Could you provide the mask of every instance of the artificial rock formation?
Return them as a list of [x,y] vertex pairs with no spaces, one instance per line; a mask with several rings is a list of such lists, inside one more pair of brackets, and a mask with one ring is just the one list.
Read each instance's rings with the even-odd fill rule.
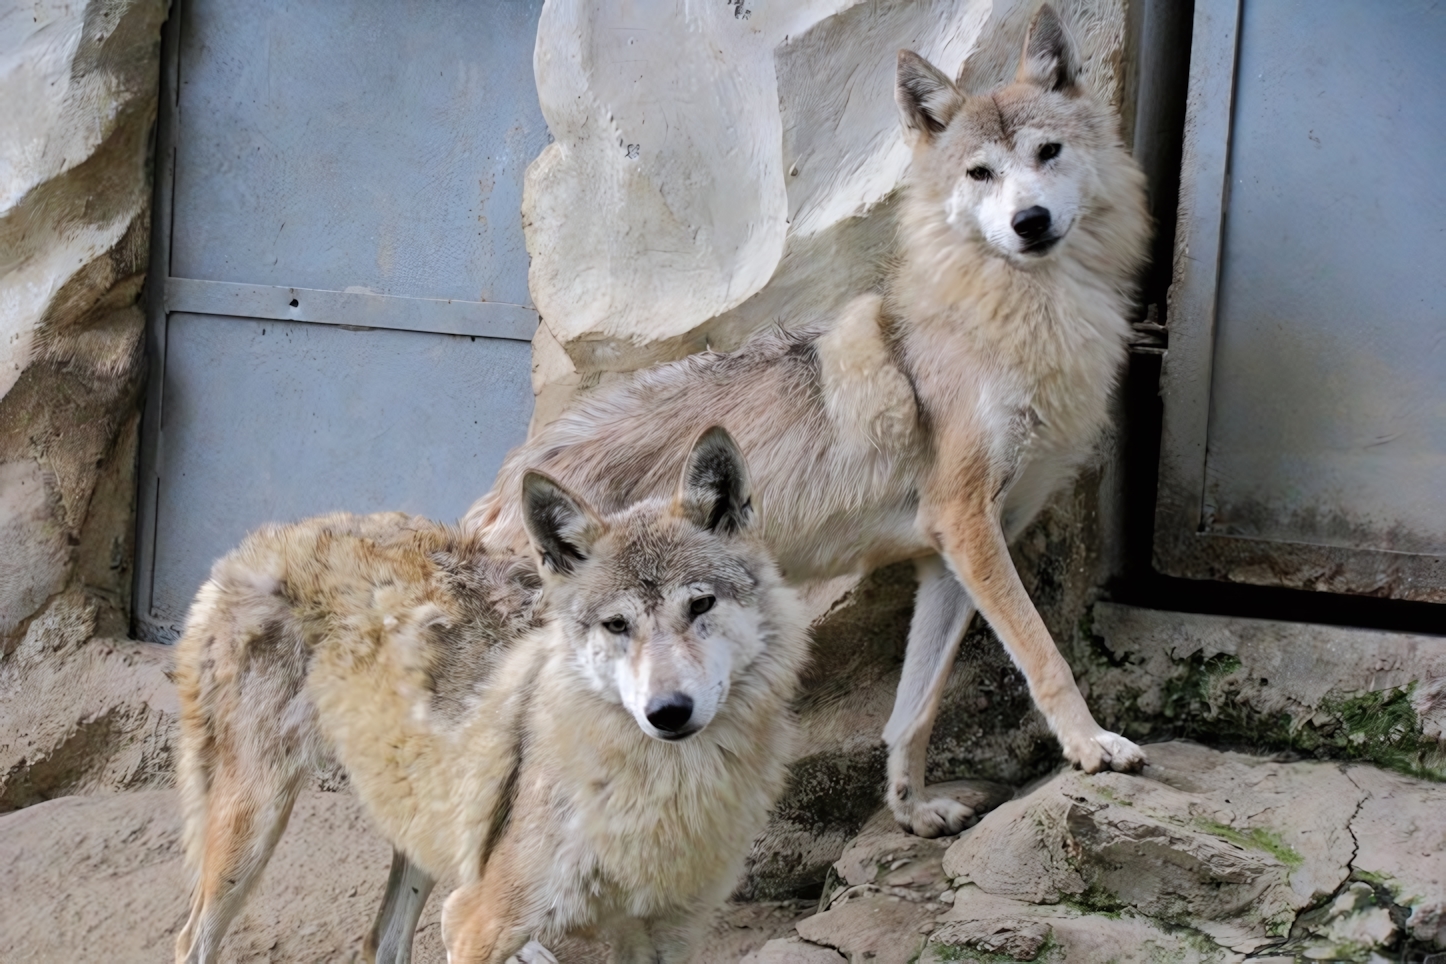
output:
[[143,314],[137,305],[147,263],[151,185],[149,158],[159,76],[160,26],[166,14],[166,0],[96,0],[74,3],[39,3],[8,12],[0,23],[0,356],[0,579],[0,652],[12,650],[46,601],[69,586],[82,588],[96,599],[105,631],[123,631],[129,586]]
[[[1008,788],[983,782],[956,782],[940,789],[989,813],[958,838],[926,840],[899,832],[887,812],[877,812],[844,847],[816,906],[795,901],[733,904],[719,916],[699,964],[842,964],[847,961],[899,964],[948,961],[1141,962],[1334,961],[1433,960],[1446,946],[1446,786],[1362,765],[1282,761],[1175,743],[1150,746],[1152,763],[1144,775],[1062,773],[1011,801]],[[11,875],[0,897],[0,960],[65,960],[85,957],[100,945],[117,964],[163,959],[185,917],[186,890],[175,798],[169,791],[142,791],[108,796],[64,797],[0,816],[0,861]],[[349,794],[303,792],[286,836],[224,947],[233,960],[354,960],[385,881],[389,853]],[[446,881],[423,916],[415,961],[442,961],[437,919]],[[602,964],[606,949],[580,942],[553,949],[568,964]]]
[[[606,372],[628,371],[706,347],[732,347],[765,324],[794,326],[828,318],[852,297],[876,283],[893,239],[894,194],[909,163],[893,98],[895,51],[911,47],[950,74],[962,71],[966,90],[985,90],[1012,76],[1035,1],[913,0],[896,3],[818,0],[787,4],[613,5],[564,0],[548,4],[541,15],[535,64],[541,108],[555,139],[528,170],[523,206],[532,296],[544,320],[534,348],[535,425],[555,417],[572,392]],[[1085,83],[1107,101],[1120,100],[1126,7],[1123,0],[1066,0],[1057,6],[1073,26],[1083,54]]]

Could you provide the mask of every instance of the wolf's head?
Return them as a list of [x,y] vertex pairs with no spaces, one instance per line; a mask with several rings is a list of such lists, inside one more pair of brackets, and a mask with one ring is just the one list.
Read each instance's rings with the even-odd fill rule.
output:
[[646,734],[662,740],[681,740],[705,728],[726,701],[734,684],[767,650],[774,627],[770,623],[780,580],[769,556],[750,532],[755,518],[746,468],[736,444],[723,428],[714,427],[703,433],[692,448],[675,498],[646,500],[603,519],[576,496],[540,472],[528,472],[523,479],[524,519],[542,570],[549,606],[585,679],[604,698],[623,704]]
[[934,207],[955,233],[1022,267],[1046,260],[1067,245],[1080,220],[1112,194],[1108,165],[1132,164],[1118,147],[1117,117],[1086,94],[1079,82],[1079,60],[1070,35],[1048,3],[1040,9],[1029,30],[1013,83],[977,97],[964,94],[939,70],[910,50],[898,54],[896,96],[906,133],[915,147],[911,185],[916,198]]

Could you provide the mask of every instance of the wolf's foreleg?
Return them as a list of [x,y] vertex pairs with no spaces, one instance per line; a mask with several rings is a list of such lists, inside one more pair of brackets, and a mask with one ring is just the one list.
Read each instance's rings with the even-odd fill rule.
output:
[[221,940],[269,859],[288,822],[300,785],[300,771],[288,772],[279,767],[254,766],[247,769],[225,764],[217,768],[205,801],[199,867],[190,916],[176,943],[177,964],[207,964],[217,960]]
[[524,918],[520,902],[525,895],[519,881],[494,854],[482,879],[457,888],[445,901],[442,918],[442,931],[449,964],[503,964],[527,945],[531,937],[532,923]]
[[394,850],[390,872],[382,904],[372,929],[364,942],[364,954],[367,960],[376,964],[409,964],[416,927],[435,882],[431,876],[413,863],[401,851]]
[[968,594],[940,557],[934,554],[916,562],[918,584],[901,679],[892,713],[882,735],[889,748],[887,801],[900,827],[925,838],[957,833],[974,821],[974,810],[948,797],[928,797],[925,793],[925,774],[928,743],[948,676],[962,637],[976,610]]
[[[1130,741],[1097,725],[1075,682],[1071,668],[1062,657],[1022,583],[1009,554],[997,506],[987,495],[997,489],[993,479],[972,473],[974,484],[946,499],[934,498],[921,513],[972,599],[989,622],[1026,679],[1032,697],[1062,745],[1066,758],[1091,774],[1107,768],[1122,771],[1136,770],[1146,762],[1143,751]],[[971,473],[959,472],[956,478],[971,479]]]

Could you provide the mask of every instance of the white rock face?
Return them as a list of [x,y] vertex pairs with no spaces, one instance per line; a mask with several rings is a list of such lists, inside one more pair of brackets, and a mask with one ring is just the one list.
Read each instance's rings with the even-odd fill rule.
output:
[[[142,316],[136,305],[146,258],[151,187],[147,164],[159,73],[159,41],[166,0],[113,0],[87,3],[42,2],[13,5],[0,13],[0,527],[6,551],[0,565],[0,638],[8,637],[71,577],[76,546],[82,545],[98,482],[112,462],[133,463],[131,424],[138,381]],[[98,590],[122,607],[119,587],[129,579],[127,562]],[[130,497],[125,472],[103,499]],[[120,513],[120,529],[128,532],[127,513]],[[110,556],[109,536],[99,552]]]
[[[535,349],[536,425],[553,418],[574,389],[600,372],[628,371],[707,347],[733,347],[764,324],[794,326],[826,318],[854,295],[876,283],[893,238],[891,198],[908,166],[893,99],[894,54],[902,47],[917,51],[977,92],[1011,77],[1035,2],[1023,0],[920,0],[892,3],[809,0],[784,5],[751,0],[705,4],[646,2],[618,5],[562,0],[548,4],[539,27],[535,63],[541,106],[555,140],[529,168],[522,211],[531,263],[530,288],[544,321]],[[1124,0],[1078,0],[1058,4],[1081,45],[1086,83],[1108,101],[1119,98]]]

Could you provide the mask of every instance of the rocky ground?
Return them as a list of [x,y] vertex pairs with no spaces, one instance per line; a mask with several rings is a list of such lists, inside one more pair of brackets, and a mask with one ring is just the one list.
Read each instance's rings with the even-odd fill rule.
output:
[[751,964],[869,960],[884,964],[957,960],[1078,962],[1383,961],[1446,963],[1446,787],[1361,765],[1282,761],[1218,751],[1186,742],[1151,745],[1151,763],[1142,776],[1065,772],[996,808],[972,829],[950,842],[919,841],[897,832],[881,814],[848,846],[818,913],[796,923],[797,936],[772,940],[750,958]]
[[[1359,764],[1266,759],[1180,742],[1154,745],[1144,775],[1062,773],[1018,795],[996,784],[961,782],[947,786],[958,797],[991,810],[978,825],[955,838],[931,841],[902,834],[883,811],[869,821],[831,868],[821,899],[733,904],[722,913],[701,959],[708,964],[821,964],[840,961],[906,964],[956,960],[1069,962],[1386,961],[1446,964],[1446,787]],[[0,891],[0,959],[4,961],[72,961],[102,955],[112,964],[164,961],[187,908],[174,793],[165,789],[52,799],[0,816],[0,865],[8,869],[7,887]],[[256,895],[228,937],[227,954],[235,961],[354,961],[385,880],[389,852],[347,792],[309,791],[303,798]],[[418,934],[418,962],[442,962],[435,898]],[[606,949],[579,944],[554,949],[562,962],[601,962]]]
[[[1446,964],[1446,783],[1441,783],[1443,690],[1439,641],[1425,637],[1379,639],[1316,628],[1202,617],[1185,620],[1100,603],[1090,630],[1108,659],[1082,664],[1091,699],[1107,713],[1233,743],[1245,732],[1284,733],[1274,747],[1294,756],[1227,753],[1189,742],[1154,743],[1143,775],[1054,773],[1058,755],[997,645],[972,634],[954,671],[934,741],[931,774],[984,773],[999,782],[955,782],[948,790],[988,815],[960,837],[932,842],[904,835],[879,808],[883,762],[877,737],[897,683],[897,640],[907,622],[909,583],[885,573],[861,585],[847,621],[832,609],[817,624],[818,655],[801,704],[807,747],[733,903],[719,918],[702,957],[705,964],[793,964],[1032,960],[1046,962],[1300,960]],[[9,874],[0,894],[0,962],[164,961],[187,908],[172,774],[176,708],[169,647],[97,636],[98,608],[79,593],[58,596],[0,656],[0,864]],[[389,854],[336,773],[317,780],[303,797],[257,893],[227,939],[228,961],[356,960],[386,878]],[[422,920],[417,961],[441,961],[437,897]],[[604,961],[605,949],[577,944],[553,949],[564,963]]]

